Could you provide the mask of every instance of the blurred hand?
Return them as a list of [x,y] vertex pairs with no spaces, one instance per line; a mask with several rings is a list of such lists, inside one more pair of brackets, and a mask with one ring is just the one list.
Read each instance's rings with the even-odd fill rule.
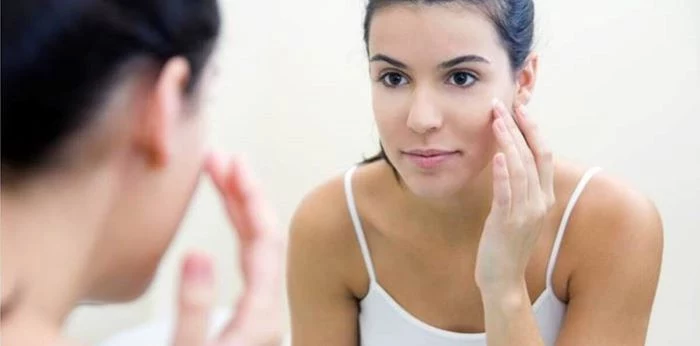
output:
[[186,257],[182,267],[178,320],[173,341],[174,346],[278,346],[282,343],[283,327],[283,282],[284,278],[285,240],[284,234],[279,231],[272,212],[265,203],[262,196],[259,183],[241,162],[212,154],[208,159],[206,169],[220,193],[239,240],[242,271],[244,282],[244,290],[235,309],[235,314],[220,334],[213,340],[208,340],[209,317],[216,298],[215,282],[211,260],[203,254],[191,254]]

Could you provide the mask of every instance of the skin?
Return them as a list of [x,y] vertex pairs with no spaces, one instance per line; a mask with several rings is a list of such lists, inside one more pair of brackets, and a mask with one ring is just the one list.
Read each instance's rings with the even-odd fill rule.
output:
[[[399,185],[385,160],[359,167],[353,178],[353,191],[380,285],[409,313],[428,324],[446,330],[468,333],[487,332],[487,345],[542,345],[532,311],[532,304],[544,289],[547,263],[566,204],[585,170],[553,157],[526,106],[535,85],[538,59],[532,54],[522,68],[513,72],[493,25],[477,8],[447,5],[393,5],[376,12],[370,29],[369,50],[374,115],[385,151],[402,178]],[[616,179],[600,172],[590,181],[573,211],[554,271],[552,283],[555,295],[569,305],[557,345],[643,345],[658,280],[663,243],[661,219],[650,200]],[[288,285],[294,345],[358,345],[358,304],[369,290],[369,279],[345,204],[342,176],[315,189],[301,203],[292,222],[288,266]],[[420,168],[404,152],[418,148],[440,148],[455,153],[435,169]],[[447,69],[440,66],[460,56],[480,56]]]
[[203,119],[197,112],[202,89],[190,96],[184,91],[191,74],[187,60],[172,57],[156,75],[147,65],[135,65],[113,88],[92,122],[60,146],[57,156],[60,164],[37,172],[32,178],[2,189],[2,337],[6,345],[65,345],[75,343],[60,336],[61,325],[74,306],[85,300],[114,303],[132,300],[141,295],[148,286],[165,251],[176,232],[203,171],[210,175],[221,195],[241,245],[241,259],[246,289],[237,306],[236,315],[216,340],[206,342],[207,316],[216,298],[211,260],[204,254],[189,254],[183,262],[177,329],[172,339],[177,346],[216,344],[271,345],[280,342],[282,329],[281,293],[284,239],[276,230],[271,213],[262,201],[259,185],[239,161],[206,152],[202,132]]

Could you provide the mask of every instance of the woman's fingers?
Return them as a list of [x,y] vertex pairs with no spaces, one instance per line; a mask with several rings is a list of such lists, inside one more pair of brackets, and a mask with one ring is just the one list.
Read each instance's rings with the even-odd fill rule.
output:
[[550,206],[554,201],[554,164],[553,155],[550,148],[546,144],[544,139],[539,130],[539,128],[532,118],[529,116],[527,108],[523,105],[516,108],[516,119],[529,145],[530,150],[532,151],[539,175],[539,185],[547,199]]
[[207,342],[209,327],[209,318],[216,296],[215,284],[211,260],[207,256],[200,254],[188,254],[184,260],[181,271],[181,278],[178,301],[178,313],[173,342],[173,346],[204,346]]
[[506,159],[504,154],[499,152],[493,157],[493,202],[491,212],[496,213],[499,217],[504,218],[508,216],[511,206],[511,187]]
[[528,198],[528,174],[520,156],[519,150],[511,132],[505,122],[504,117],[501,113],[501,110],[497,107],[494,109],[495,119],[493,124],[495,135],[501,151],[504,155],[507,166],[511,195],[511,210],[526,202]]
[[272,345],[279,346],[282,337],[283,323],[283,294],[282,290],[283,282],[283,269],[281,253],[285,250],[278,243],[257,241],[242,250],[242,258],[244,277],[244,290],[238,301],[235,311],[235,316],[222,332],[219,340],[222,345],[249,345],[253,346]]
[[536,200],[541,192],[538,169],[535,162],[534,157],[528,142],[524,136],[521,129],[515,121],[514,117],[501,101],[495,101],[495,105],[494,109],[497,117],[501,118],[506,126],[519,155],[520,160],[523,168],[527,187],[524,200]]
[[225,159],[220,155],[212,154],[207,162],[207,169],[224,202],[231,221],[234,225],[241,241],[246,242],[256,237],[277,232],[275,217],[262,195],[260,183],[252,173],[242,159]]
[[277,237],[279,234],[275,215],[263,196],[262,187],[256,176],[250,170],[244,159],[242,159],[232,161],[231,184],[233,191],[234,207],[237,207],[240,219],[246,229],[244,233],[240,234],[241,237],[250,237],[247,239],[253,239],[259,237],[272,236]]
[[233,160],[218,153],[211,153],[207,159],[205,168],[224,203],[224,206],[229,218],[229,220],[237,231],[237,232],[245,227],[240,222],[239,210],[236,206],[234,198],[235,189],[231,175],[235,164]]
[[273,345],[281,340],[283,325],[283,295],[285,239],[278,229],[274,214],[266,202],[261,191],[261,185],[242,160],[228,160],[227,164],[221,157],[212,156],[207,166],[213,181],[224,199],[228,213],[238,233],[240,258],[244,283],[244,290],[237,304],[235,316],[222,332],[219,339],[222,345]]

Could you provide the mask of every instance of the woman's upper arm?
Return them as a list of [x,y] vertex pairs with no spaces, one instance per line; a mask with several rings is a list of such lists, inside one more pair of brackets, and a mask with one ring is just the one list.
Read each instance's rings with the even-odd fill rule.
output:
[[598,217],[590,213],[576,236],[578,259],[569,280],[569,300],[567,314],[557,344],[562,345],[644,345],[652,306],[657,288],[662,257],[663,240],[661,219],[655,206],[644,197],[628,190],[613,188],[596,195],[597,206],[593,208]]
[[[347,242],[355,240],[341,233],[339,229],[345,226],[334,216],[339,214],[337,210],[328,210],[344,205],[329,200],[329,191],[316,191],[306,198],[299,207],[292,221],[290,233],[287,278],[287,288],[290,307],[292,334],[292,346],[323,346],[327,345],[352,346],[358,345],[358,335],[357,318],[358,312],[357,301],[347,283],[348,263],[348,246]],[[354,235],[350,229],[350,236]]]

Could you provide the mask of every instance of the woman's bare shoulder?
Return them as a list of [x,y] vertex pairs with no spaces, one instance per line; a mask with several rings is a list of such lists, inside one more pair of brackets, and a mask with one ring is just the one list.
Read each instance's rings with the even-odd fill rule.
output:
[[345,182],[345,175],[338,175],[328,180],[315,188],[304,197],[297,208],[292,221],[292,232],[302,233],[301,236],[323,241],[327,244],[334,244],[341,245],[347,248],[348,241],[356,242],[356,236],[348,205],[348,193],[352,193],[357,201],[371,192],[376,192],[376,185],[382,174],[386,174],[379,163],[358,166],[353,174],[349,188],[353,191],[346,191]]
[[[339,281],[356,296],[364,296],[368,282],[368,275],[364,266],[362,255],[348,206],[344,175],[339,175],[328,180],[315,188],[306,195],[297,208],[292,219],[290,229],[290,265],[295,272],[316,277],[323,280]],[[362,188],[366,167],[359,166],[352,178],[352,189],[355,191]]]
[[[602,169],[594,175],[582,191],[579,198],[572,211],[563,245],[562,252],[566,256],[571,267],[581,270],[608,270],[613,268],[632,267],[641,263],[647,263],[650,271],[660,265],[663,242],[663,229],[661,217],[655,204],[650,198],[622,179]],[[587,169],[563,162],[557,164],[557,180],[569,197]],[[569,202],[567,197],[563,202]]]
[[323,243],[325,247],[346,243],[354,237],[352,230],[352,223],[347,206],[344,184],[344,177],[340,175],[332,178],[321,184],[306,194],[296,209],[291,222],[291,228],[292,236],[300,237],[307,241]]
[[[661,220],[657,209],[653,201],[643,193],[621,178],[609,173],[605,169],[601,169],[590,180],[581,193],[572,213],[570,221],[571,227],[585,229],[589,236],[594,235],[607,240],[611,240],[629,237],[655,237],[659,236]],[[569,197],[587,169],[567,162],[559,162],[557,166],[557,183],[563,187],[565,197]],[[560,198],[562,203],[568,202],[569,198]]]

